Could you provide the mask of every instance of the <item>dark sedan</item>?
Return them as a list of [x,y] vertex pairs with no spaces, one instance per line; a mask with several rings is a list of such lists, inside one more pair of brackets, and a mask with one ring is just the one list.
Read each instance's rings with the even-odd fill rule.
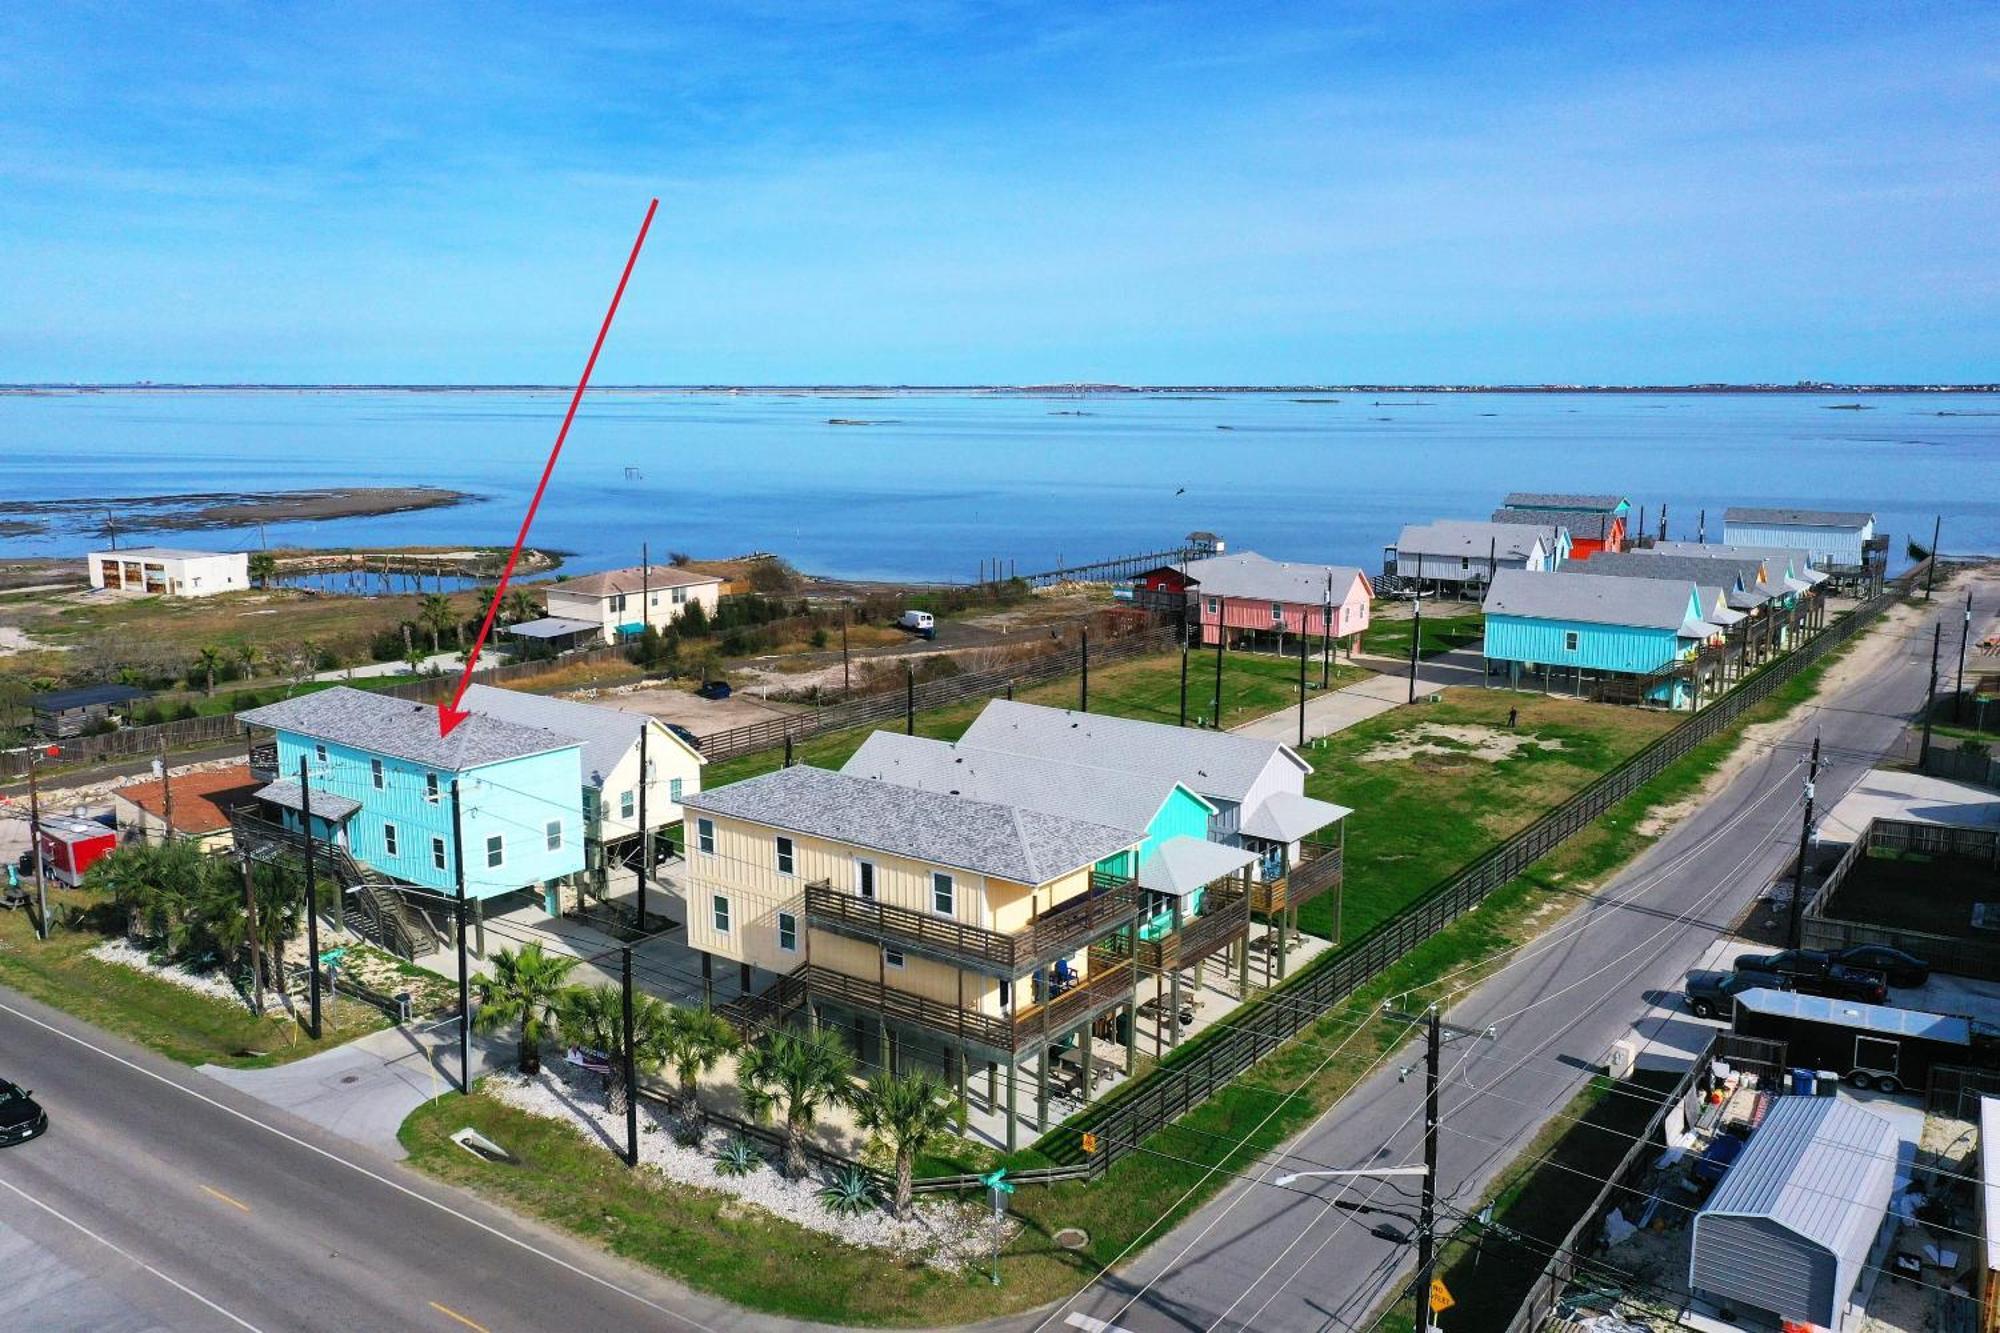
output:
[[1826,951],[1807,949],[1788,949],[1768,954],[1743,954],[1736,957],[1733,965],[1736,970],[1776,974],[1791,977],[1824,975],[1834,960]]
[[46,1112],[35,1102],[29,1092],[10,1082],[0,1078],[0,1146],[21,1143],[39,1136],[46,1131],[48,1124]]
[[1886,945],[1867,944],[1854,946],[1832,954],[1833,961],[1849,966],[1885,973],[1889,986],[1899,988],[1922,987],[1930,980],[1931,968],[1926,960]]
[[1684,991],[1691,1012],[1697,1017],[1707,1019],[1721,1016],[1726,1017],[1733,1013],[1735,996],[1744,990],[1759,988],[1782,990],[1790,988],[1788,979],[1775,974],[1741,971],[1732,973],[1713,970],[1695,970],[1685,974]]
[[1873,1004],[1884,1004],[1887,999],[1887,983],[1883,973],[1833,963],[1821,974],[1795,974],[1790,977],[1791,988],[1801,993]]

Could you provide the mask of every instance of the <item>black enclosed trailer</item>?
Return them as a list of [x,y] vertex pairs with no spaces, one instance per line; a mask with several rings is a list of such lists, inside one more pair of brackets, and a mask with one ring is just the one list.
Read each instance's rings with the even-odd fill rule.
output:
[[2000,1069],[2000,1031],[1964,1018],[1757,987],[1737,994],[1733,1029],[1739,1034],[1787,1043],[1787,1061],[1792,1067],[1834,1071],[1855,1087],[1892,1091],[1925,1086],[1936,1064]]

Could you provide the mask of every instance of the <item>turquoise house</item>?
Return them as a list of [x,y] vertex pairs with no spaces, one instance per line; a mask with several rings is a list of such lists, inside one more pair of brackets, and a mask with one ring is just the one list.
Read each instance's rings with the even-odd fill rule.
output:
[[[1693,581],[1563,572],[1539,573],[1503,570],[1495,578],[1484,605],[1486,662],[1489,676],[1499,665],[1518,686],[1523,675],[1539,674],[1550,687],[1565,676],[1578,684],[1591,677],[1647,677],[1694,657],[1702,644],[1722,631],[1704,618],[1699,590]],[[1656,686],[1653,700],[1681,708],[1693,703],[1688,681],[1676,680]]]
[[239,713],[239,722],[275,732],[275,779],[256,794],[276,819],[292,831],[301,827],[299,776],[302,763],[310,785],[312,831],[381,875],[409,886],[456,895],[459,850],[453,827],[453,792],[457,792],[466,895],[483,901],[523,889],[541,890],[585,867],[581,743],[578,739],[476,713],[441,737],[436,708],[341,686]]

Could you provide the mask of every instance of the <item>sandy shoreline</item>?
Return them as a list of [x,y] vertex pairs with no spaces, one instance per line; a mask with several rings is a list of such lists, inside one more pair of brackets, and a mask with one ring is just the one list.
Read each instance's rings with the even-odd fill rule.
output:
[[127,497],[0,501],[0,535],[11,528],[24,533],[59,527],[95,535],[107,535],[106,519],[120,527],[136,531],[194,531],[245,527],[259,524],[378,516],[460,505],[481,498],[469,493],[429,486],[341,487],[268,492],[230,491]]

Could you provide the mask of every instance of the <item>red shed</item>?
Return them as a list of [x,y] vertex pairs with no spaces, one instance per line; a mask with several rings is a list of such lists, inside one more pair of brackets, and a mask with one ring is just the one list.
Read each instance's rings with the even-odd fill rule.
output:
[[72,888],[78,886],[89,867],[117,846],[116,831],[96,821],[69,817],[43,818],[40,827],[41,851],[47,875]]

